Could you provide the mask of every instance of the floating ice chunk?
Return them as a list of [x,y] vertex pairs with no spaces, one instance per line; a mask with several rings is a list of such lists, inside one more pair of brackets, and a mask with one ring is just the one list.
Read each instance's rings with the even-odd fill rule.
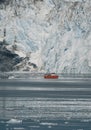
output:
[[7,123],[12,124],[19,124],[23,121],[22,120],[16,119],[9,119],[11,120],[7,121]]

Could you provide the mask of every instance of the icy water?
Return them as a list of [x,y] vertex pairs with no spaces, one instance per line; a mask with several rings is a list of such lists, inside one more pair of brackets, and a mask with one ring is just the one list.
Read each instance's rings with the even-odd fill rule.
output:
[[0,126],[0,130],[41,130],[48,130],[46,129],[55,130],[91,130],[91,99],[80,99],[82,98],[75,99],[75,98],[73,99],[69,98],[70,99],[60,98],[41,98],[21,97],[11,97],[13,98],[7,97],[1,97],[0,100],[0,119],[1,117]]
[[1,117],[0,126],[0,130],[23,130],[37,130],[48,129],[57,130],[55,129],[62,130],[91,130],[91,99],[85,99],[77,98],[79,99],[63,98],[40,98],[34,97],[36,98],[26,97],[14,97],[10,98],[10,97],[5,98],[1,97],[0,100],[0,119]]
[[69,83],[65,84],[62,82],[51,82],[46,84],[45,82],[41,84],[40,82],[35,83],[31,82],[26,82],[28,83],[25,87],[25,82],[21,83],[21,85],[15,81],[11,83],[7,81],[6,83],[2,82],[0,82],[0,130],[91,130],[91,84],[87,82],[80,83],[73,84],[75,83]]

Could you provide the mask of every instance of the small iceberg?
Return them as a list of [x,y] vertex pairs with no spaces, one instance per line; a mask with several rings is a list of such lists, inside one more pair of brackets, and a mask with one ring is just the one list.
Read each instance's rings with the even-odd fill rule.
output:
[[18,124],[22,123],[22,120],[16,119],[10,119],[10,120],[6,122],[9,124]]

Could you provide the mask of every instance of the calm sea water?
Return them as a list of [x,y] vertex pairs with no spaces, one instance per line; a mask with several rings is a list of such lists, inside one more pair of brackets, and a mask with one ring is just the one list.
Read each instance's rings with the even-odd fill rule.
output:
[[0,130],[43,130],[47,129],[56,130],[56,129],[61,130],[91,130],[91,99],[71,98],[51,98],[29,97],[0,97]]
[[41,83],[40,81],[34,82],[35,81],[30,82],[29,80],[29,82],[23,81],[25,82],[17,81],[6,81],[8,82],[1,81],[0,84],[0,130],[91,130],[91,86],[89,82],[88,81],[84,82],[83,81],[74,83],[75,82],[67,82],[69,83],[63,82],[48,82],[44,81]]

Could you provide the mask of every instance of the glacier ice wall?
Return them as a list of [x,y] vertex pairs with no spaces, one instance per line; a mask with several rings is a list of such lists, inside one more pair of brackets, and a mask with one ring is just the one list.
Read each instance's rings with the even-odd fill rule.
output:
[[[5,0],[1,2],[3,3],[0,3],[0,39],[4,38],[3,37],[3,31],[5,27],[6,29],[6,35],[5,39],[9,44],[13,44],[15,36],[17,41],[17,42],[23,44],[21,45],[25,46],[24,50],[27,54],[27,52],[35,53],[36,61],[41,61],[40,65],[38,66],[48,72],[52,72],[75,73],[91,73],[91,1],[89,0]],[[30,59],[33,60],[33,57]]]

